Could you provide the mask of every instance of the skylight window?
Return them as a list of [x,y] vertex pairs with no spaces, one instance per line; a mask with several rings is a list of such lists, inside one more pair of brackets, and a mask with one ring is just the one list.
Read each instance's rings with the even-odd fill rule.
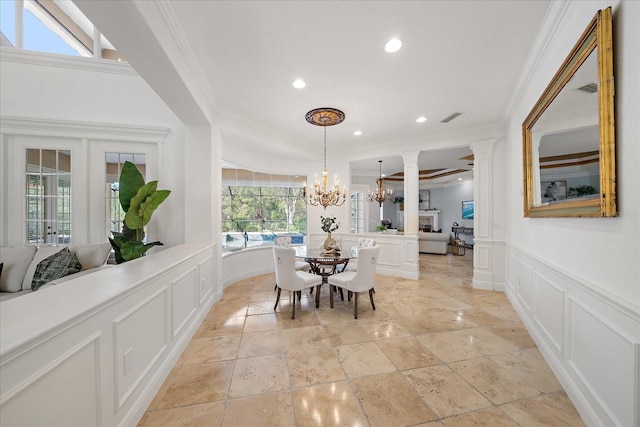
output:
[[76,56],[103,58],[121,60],[123,59],[111,44],[95,29],[93,25],[71,1],[42,2],[31,0],[0,0],[0,41],[3,46],[9,46],[29,50]]
[[[53,31],[54,24],[49,20],[48,25],[45,26],[46,18],[42,20],[36,17],[29,9],[29,0],[25,5],[23,16],[23,48],[27,50],[33,50],[51,53],[55,53],[78,56],[82,54],[76,49],[72,48],[70,44],[66,41],[58,34],[63,30]],[[91,56],[87,50],[83,56]]]

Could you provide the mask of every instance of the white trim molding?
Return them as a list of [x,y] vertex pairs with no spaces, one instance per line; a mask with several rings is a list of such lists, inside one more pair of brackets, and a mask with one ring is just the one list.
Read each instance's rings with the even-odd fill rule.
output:
[[640,396],[640,309],[631,302],[621,301],[584,278],[569,273],[549,261],[533,255],[521,248],[508,244],[506,258],[507,266],[506,293],[548,363],[556,375],[587,425],[626,426],[637,426],[640,422],[639,406]]
[[135,76],[140,76],[128,63],[128,62],[89,57],[80,57],[50,53],[25,50],[12,47],[1,46],[0,51],[1,61],[20,63],[71,69],[78,70]]
[[41,119],[22,117],[0,116],[0,133],[8,135],[30,135],[54,137],[67,137],[119,141],[155,143],[163,143],[170,130],[169,128],[98,123]]

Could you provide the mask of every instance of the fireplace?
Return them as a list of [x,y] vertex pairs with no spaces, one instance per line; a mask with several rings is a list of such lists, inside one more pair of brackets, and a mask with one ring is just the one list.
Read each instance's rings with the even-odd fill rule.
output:
[[439,214],[439,210],[430,210],[426,211],[419,211],[419,229],[427,232],[436,231],[440,229],[438,221]]

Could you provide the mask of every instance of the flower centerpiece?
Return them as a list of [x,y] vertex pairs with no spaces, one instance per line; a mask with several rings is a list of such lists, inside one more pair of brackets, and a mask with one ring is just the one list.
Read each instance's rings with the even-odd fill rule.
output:
[[321,216],[321,229],[328,234],[322,245],[321,252],[322,254],[327,255],[335,254],[340,252],[340,249],[335,239],[332,238],[331,233],[339,229],[339,223],[337,223],[335,217],[327,217]]

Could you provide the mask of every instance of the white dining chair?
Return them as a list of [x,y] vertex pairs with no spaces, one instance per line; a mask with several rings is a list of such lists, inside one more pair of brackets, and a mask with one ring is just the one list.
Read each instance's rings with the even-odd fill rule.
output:
[[[371,247],[375,246],[376,242],[375,239],[367,238],[359,238],[357,244],[357,248],[358,252],[361,248]],[[346,268],[340,267],[339,268],[339,272],[348,271],[357,271],[357,267],[356,263],[352,263],[352,264],[347,266]]]
[[295,270],[295,249],[290,247],[276,246],[274,244],[273,251],[275,269],[277,293],[274,310],[277,308],[279,302],[282,289],[293,292],[292,315],[291,319],[295,319],[295,308],[296,304],[295,297],[297,293],[298,300],[301,301],[301,290],[316,286],[318,289],[322,283],[322,277],[308,272]]
[[[274,239],[274,246],[291,247],[291,236],[279,236]],[[295,261],[295,269],[298,271],[302,271],[311,272],[311,267],[308,262],[300,261]],[[277,289],[277,283],[274,287],[274,290]]]
[[373,311],[375,307],[373,296],[374,290],[375,273],[380,247],[378,246],[361,248],[358,252],[358,269],[355,271],[346,271],[340,274],[329,276],[328,283],[330,286],[330,307],[333,308],[333,292],[336,287],[348,291],[349,301],[352,292],[354,295],[354,318],[358,319],[358,293],[368,291]]

